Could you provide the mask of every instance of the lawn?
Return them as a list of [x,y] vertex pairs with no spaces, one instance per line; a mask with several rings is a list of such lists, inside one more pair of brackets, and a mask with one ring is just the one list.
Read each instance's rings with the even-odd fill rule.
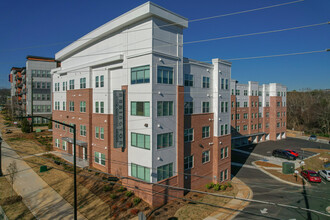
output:
[[[10,184],[5,177],[1,177],[0,180],[0,204],[2,207],[5,213],[9,219],[27,219],[25,220],[31,219],[35,219],[35,218],[28,208],[25,205],[22,201],[14,203],[15,204],[6,205],[2,205],[8,197],[12,196],[11,186]],[[14,190],[13,192],[15,196],[17,195]]]
[[330,163],[330,150],[324,149],[320,149],[306,148],[302,149],[304,150],[314,152],[316,153],[320,153],[320,155],[304,160],[305,164],[304,169],[313,170],[317,171],[320,170],[325,169],[324,166],[325,163],[323,159],[327,158],[328,162],[326,163]]

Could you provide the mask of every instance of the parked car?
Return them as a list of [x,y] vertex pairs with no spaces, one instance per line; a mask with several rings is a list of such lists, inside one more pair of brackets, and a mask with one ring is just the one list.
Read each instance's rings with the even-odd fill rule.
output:
[[318,172],[320,176],[327,180],[328,181],[330,181],[330,170],[319,170]]
[[273,150],[272,155],[272,156],[277,157],[278,157],[290,160],[296,160],[297,157],[293,155],[287,151],[286,150],[276,149],[277,150]]
[[309,138],[310,141],[316,141],[317,139],[316,135],[311,135]]
[[315,182],[319,183],[321,182],[321,178],[316,171],[310,170],[304,170],[302,171],[301,172],[301,176],[302,176],[310,182]]
[[300,156],[299,155],[299,153],[293,150],[287,149],[285,150],[296,157]]

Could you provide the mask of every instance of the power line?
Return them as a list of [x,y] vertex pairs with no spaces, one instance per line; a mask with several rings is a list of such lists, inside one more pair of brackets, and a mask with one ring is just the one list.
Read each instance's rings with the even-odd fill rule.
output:
[[[235,12],[231,13],[223,14],[212,16],[190,20],[189,23],[200,21],[204,21],[206,20],[235,15],[247,13],[266,9],[278,7],[302,2],[305,0],[297,0],[295,1],[294,1],[278,4],[263,7],[252,9]],[[89,40],[95,38],[83,38],[83,37],[79,39],[74,41],[68,41],[56,42],[48,44],[32,46],[28,47],[16,48],[15,49],[1,50],[4,52],[9,52],[19,50],[38,48],[42,47],[55,46],[67,43],[71,43],[81,41]],[[125,34],[131,32],[135,32],[145,30],[170,26],[175,26],[184,22],[180,22],[176,23],[163,25],[157,26],[159,27],[143,28],[135,30],[125,31],[120,34]]]

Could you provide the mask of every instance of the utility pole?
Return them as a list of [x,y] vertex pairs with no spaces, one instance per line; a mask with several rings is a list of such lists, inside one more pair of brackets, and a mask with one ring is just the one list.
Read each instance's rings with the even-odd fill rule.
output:
[[74,136],[73,140],[74,144],[73,154],[74,160],[74,220],[77,220],[77,191],[76,174],[76,124],[73,125],[74,132]]

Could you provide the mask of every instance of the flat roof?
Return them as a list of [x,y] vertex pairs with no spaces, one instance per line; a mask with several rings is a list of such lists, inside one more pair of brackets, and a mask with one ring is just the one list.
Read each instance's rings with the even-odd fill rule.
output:
[[29,55],[25,58],[29,60],[44,61],[50,61],[55,62],[55,58],[53,58],[38,56]]
[[174,13],[166,9],[151,2],[147,2],[129,11],[118,17],[95,29],[72,43],[58,52],[57,52],[55,56],[56,60],[61,61],[72,55],[78,51],[89,46],[108,35],[138,21],[149,17],[154,16],[167,21],[173,24],[184,28],[188,28],[188,19]]

